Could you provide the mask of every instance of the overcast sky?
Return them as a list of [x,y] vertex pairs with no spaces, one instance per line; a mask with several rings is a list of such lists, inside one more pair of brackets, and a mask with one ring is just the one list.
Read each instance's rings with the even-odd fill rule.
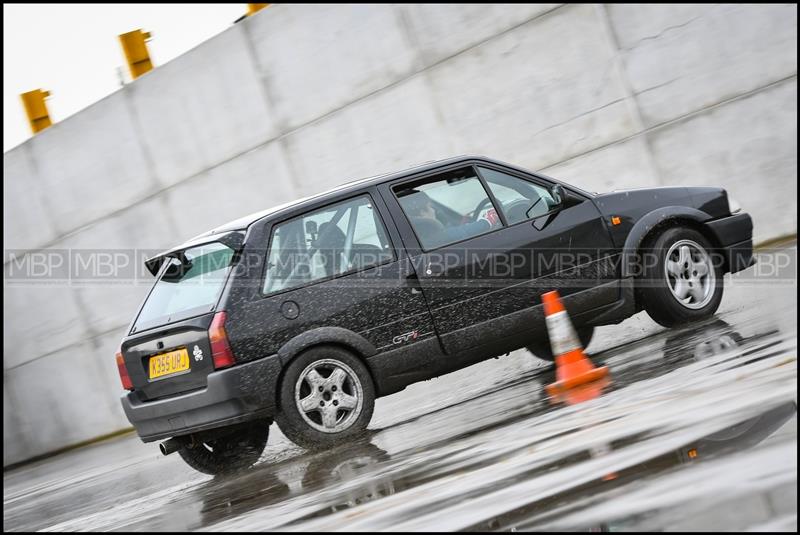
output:
[[126,81],[131,79],[116,35],[140,28],[151,33],[152,37],[148,44],[155,67],[162,65],[226,29],[247,10],[247,4],[117,4],[111,5],[3,4],[4,68],[4,152],[27,140],[31,135],[19,95],[24,92],[39,88],[50,91],[51,96],[47,101],[51,119],[57,123],[120,88],[119,67],[123,68]]

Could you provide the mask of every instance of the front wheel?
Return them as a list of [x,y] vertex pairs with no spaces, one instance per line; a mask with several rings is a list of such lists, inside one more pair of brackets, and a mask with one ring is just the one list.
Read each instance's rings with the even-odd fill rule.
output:
[[665,231],[641,251],[643,271],[637,282],[637,291],[643,307],[653,320],[665,327],[672,327],[712,316],[719,306],[723,293],[723,272],[719,262],[714,262],[711,253],[712,247],[708,240],[698,231],[683,227],[675,227]]
[[270,421],[264,420],[258,420],[236,428],[230,432],[200,441],[194,441],[189,445],[178,450],[179,454],[187,464],[196,470],[209,475],[219,475],[237,472],[246,469],[257,462],[268,441]]
[[280,387],[280,407],[276,420],[282,431],[292,442],[309,449],[327,448],[362,435],[370,421],[374,407],[375,391],[369,371],[360,359],[345,349],[334,346],[317,346],[306,351],[292,361],[286,369]]

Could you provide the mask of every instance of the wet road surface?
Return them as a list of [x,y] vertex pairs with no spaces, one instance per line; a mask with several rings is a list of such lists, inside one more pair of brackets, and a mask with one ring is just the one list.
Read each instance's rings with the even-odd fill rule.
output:
[[555,379],[552,367],[521,350],[418,385],[378,401],[367,439],[313,455],[288,442],[275,425],[260,463],[244,474],[216,479],[193,472],[177,455],[162,457],[154,444],[144,445],[132,434],[4,472],[4,530],[438,530],[648,530],[741,529],[797,531],[796,336],[796,281],[756,285],[745,272],[732,278],[716,318],[687,328],[666,331],[641,313],[619,325],[599,328],[588,350],[596,364],[609,366],[612,380],[601,392],[583,392],[584,402],[548,400],[543,387]]

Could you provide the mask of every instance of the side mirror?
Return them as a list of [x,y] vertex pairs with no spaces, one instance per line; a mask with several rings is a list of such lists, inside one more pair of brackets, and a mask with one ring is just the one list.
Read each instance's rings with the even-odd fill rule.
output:
[[552,197],[554,201],[554,206],[559,206],[563,204],[566,198],[565,189],[559,184],[554,184],[550,191]]

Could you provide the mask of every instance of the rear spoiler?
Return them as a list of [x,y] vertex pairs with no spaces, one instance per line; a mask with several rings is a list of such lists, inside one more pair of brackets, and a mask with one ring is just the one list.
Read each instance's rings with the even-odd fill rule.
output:
[[234,230],[217,235],[213,234],[204,235],[189,241],[181,245],[158,254],[148,259],[144,262],[148,270],[153,276],[157,275],[166,258],[179,258],[186,249],[210,243],[219,242],[238,253],[244,242],[245,233],[244,230]]

